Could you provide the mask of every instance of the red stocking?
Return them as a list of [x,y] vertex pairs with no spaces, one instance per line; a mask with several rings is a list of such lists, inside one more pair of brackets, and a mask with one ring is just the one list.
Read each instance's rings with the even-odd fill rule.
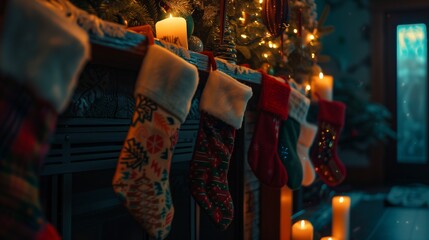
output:
[[327,101],[320,98],[319,103],[318,124],[319,128],[312,154],[312,160],[314,164],[315,170],[321,179],[329,186],[335,186],[341,183],[346,178],[346,171],[345,167],[337,155],[336,149],[341,130],[344,124],[345,113],[346,107],[343,103],[335,101]]
[[248,161],[251,168],[259,180],[265,184],[274,187],[281,187],[285,185],[287,181],[287,174],[285,168],[282,163],[277,152],[280,121],[288,118],[288,103],[290,91],[289,84],[283,83],[268,75],[263,73],[261,90],[261,94],[259,100],[259,107],[260,111],[254,131],[252,140],[248,155]]

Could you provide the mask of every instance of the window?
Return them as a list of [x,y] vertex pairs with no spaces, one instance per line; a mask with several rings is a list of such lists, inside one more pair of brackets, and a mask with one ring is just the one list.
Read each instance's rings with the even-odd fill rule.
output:
[[398,136],[397,145],[397,159],[398,163],[427,164],[427,96],[427,35],[426,24],[417,24],[397,25],[397,68],[396,72],[397,76],[396,80],[397,96],[397,132]]

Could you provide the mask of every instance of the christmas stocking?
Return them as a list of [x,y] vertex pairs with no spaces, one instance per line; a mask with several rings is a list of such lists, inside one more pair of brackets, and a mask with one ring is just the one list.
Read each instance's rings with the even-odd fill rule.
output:
[[315,146],[313,147],[311,160],[312,160],[316,171],[320,178],[329,186],[335,186],[341,183],[346,178],[346,171],[345,167],[337,155],[337,151],[336,150],[341,130],[344,124],[345,113],[346,107],[343,103],[335,101],[327,101],[321,98],[319,99],[318,126],[319,129],[317,134]]
[[49,140],[55,130],[57,114],[61,112],[67,104],[76,84],[77,78],[84,64],[89,57],[89,42],[87,34],[69,19],[47,8],[38,1],[15,0],[8,2],[3,24],[3,31],[0,35],[0,209],[0,239],[60,239],[58,233],[45,219],[39,200],[39,171],[49,147]]
[[200,206],[209,216],[216,226],[222,230],[226,229],[230,224],[233,219],[233,202],[229,191],[227,178],[230,159],[234,146],[235,131],[241,127],[245,109],[248,101],[252,95],[252,91],[250,87],[240,83],[224,73],[219,71],[211,71],[201,97],[200,108],[201,112],[200,125],[194,154],[190,164],[191,193],[196,201]]
[[280,124],[280,120],[286,120],[288,116],[288,103],[290,91],[289,85],[266,74],[262,73],[262,77],[261,92],[258,106],[260,111],[257,120],[248,154],[248,161],[252,170],[260,181],[265,184],[274,187],[281,187],[285,185],[287,181],[287,173],[280,159],[277,151],[278,145],[278,139]]
[[313,143],[317,130],[317,126],[309,123],[305,122],[301,124],[301,129],[298,141],[297,149],[298,155],[301,161],[303,168],[303,173],[302,186],[309,186],[313,183],[315,178],[315,174],[314,167],[310,160],[309,155],[309,150]]
[[136,105],[130,128],[120,154],[112,184],[115,192],[123,202],[128,211],[141,224],[151,237],[158,239],[164,239],[169,233],[174,213],[169,185],[169,172],[174,147],[178,139],[178,130],[181,124],[185,119],[190,109],[192,99],[198,83],[198,73],[196,67],[165,49],[155,45],[149,46],[138,77],[135,88]]
[[289,118],[281,123],[278,147],[278,154],[286,169],[288,177],[287,186],[293,190],[298,189],[301,185],[303,177],[303,170],[302,165],[297,153],[298,138],[300,134],[300,125],[305,122],[310,102],[310,100],[293,87],[291,90],[288,104],[289,110]]

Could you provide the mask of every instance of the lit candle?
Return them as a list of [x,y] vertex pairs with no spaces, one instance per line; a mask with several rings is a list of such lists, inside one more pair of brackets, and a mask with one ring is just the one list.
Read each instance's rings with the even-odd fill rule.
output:
[[292,226],[292,240],[313,240],[313,227],[311,223],[309,221],[305,220],[301,220],[297,222]]
[[319,240],[337,240],[337,238],[329,236],[325,237],[324,237]]
[[168,42],[173,43],[180,46],[185,48],[188,49],[187,34],[187,28],[186,21],[184,18],[178,17],[173,17],[170,13],[170,17],[160,21],[156,23],[155,27],[156,29],[156,35],[158,39],[164,40]]
[[349,238],[349,229],[350,209],[350,204],[351,202],[350,197],[344,196],[337,196],[332,199],[332,236],[339,240],[348,240]]
[[316,76],[312,77],[311,86],[312,93],[312,97],[313,101],[318,99],[317,95],[322,98],[329,101],[332,101],[333,97],[333,77],[328,75],[324,75],[321,71],[319,75],[320,76]]

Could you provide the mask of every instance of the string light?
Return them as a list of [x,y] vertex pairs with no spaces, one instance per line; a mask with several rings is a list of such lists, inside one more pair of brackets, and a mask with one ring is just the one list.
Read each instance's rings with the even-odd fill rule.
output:
[[273,48],[273,45],[271,41],[268,42],[269,48]]
[[310,40],[314,40],[315,38],[313,34],[310,34],[309,37]]
[[297,29],[293,29],[293,31],[295,34],[299,32],[298,31]]
[[308,84],[307,84],[305,89],[307,92],[311,90],[311,86]]
[[243,34],[241,34],[241,37],[245,39],[247,38],[247,35]]
[[264,58],[268,58],[268,54],[266,53],[264,53],[263,56]]
[[314,59],[315,57],[315,53],[311,53],[311,58]]

